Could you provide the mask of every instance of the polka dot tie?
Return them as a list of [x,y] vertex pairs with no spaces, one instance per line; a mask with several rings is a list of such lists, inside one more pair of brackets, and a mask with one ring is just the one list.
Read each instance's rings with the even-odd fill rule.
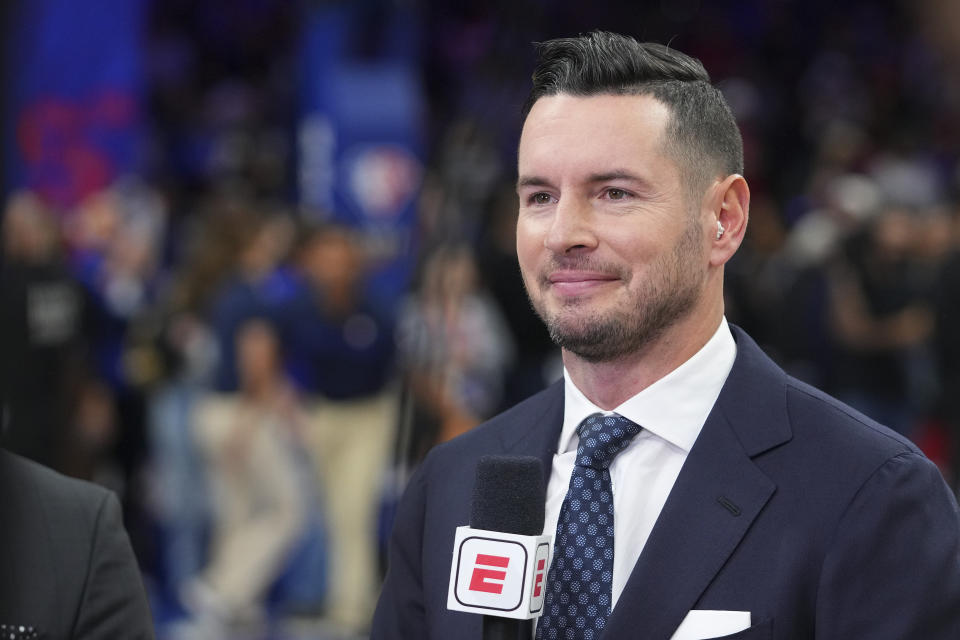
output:
[[610,613],[614,550],[614,508],[609,466],[617,454],[622,451],[641,430],[640,426],[619,415],[606,416],[598,413],[587,417],[578,427],[579,441],[576,462],[559,517],[553,558],[548,576],[548,588],[545,598],[544,612],[537,625],[536,640],[598,640]]

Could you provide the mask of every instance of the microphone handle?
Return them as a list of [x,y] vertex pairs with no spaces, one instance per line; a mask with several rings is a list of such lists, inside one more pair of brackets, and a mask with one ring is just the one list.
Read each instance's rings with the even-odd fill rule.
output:
[[482,636],[483,640],[532,640],[532,628],[530,620],[522,620],[499,617],[484,614],[482,624],[483,629]]

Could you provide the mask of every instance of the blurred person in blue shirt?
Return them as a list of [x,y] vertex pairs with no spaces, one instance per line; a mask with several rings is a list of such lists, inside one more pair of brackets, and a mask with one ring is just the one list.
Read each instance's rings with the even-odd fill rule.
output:
[[363,251],[352,231],[342,226],[329,224],[305,229],[295,257],[296,290],[282,310],[281,324],[283,328],[289,370],[306,392],[335,400],[356,399],[378,394],[392,378],[395,346],[393,319],[388,309],[367,293],[364,280],[366,269]]
[[392,383],[395,347],[393,319],[388,309],[366,291],[367,258],[359,238],[349,228],[330,224],[306,229],[294,257],[296,292],[282,307],[280,322],[288,369],[307,397],[308,416],[304,437],[317,466],[317,484],[321,488],[329,532],[330,579],[326,607],[330,621],[349,631],[362,631],[368,623],[379,584],[376,536],[378,511],[391,448],[396,433],[397,394]]

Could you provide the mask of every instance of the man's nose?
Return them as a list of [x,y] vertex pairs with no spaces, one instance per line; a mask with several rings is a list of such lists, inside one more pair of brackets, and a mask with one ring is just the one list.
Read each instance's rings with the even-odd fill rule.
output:
[[555,207],[549,230],[544,241],[545,247],[555,254],[565,254],[577,251],[594,249],[597,244],[594,213],[587,203],[580,202],[573,198],[561,198]]

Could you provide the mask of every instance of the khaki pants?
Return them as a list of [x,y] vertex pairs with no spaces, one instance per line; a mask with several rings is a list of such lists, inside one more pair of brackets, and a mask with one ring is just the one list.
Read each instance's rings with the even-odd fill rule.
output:
[[[296,461],[290,448],[290,434],[284,432],[284,426],[271,415],[249,410],[231,397],[210,397],[197,409],[195,426],[197,439],[208,461],[208,471],[217,512],[210,551],[210,560],[201,577],[233,612],[243,612],[259,606],[266,590],[285,566],[286,556],[301,534],[305,520],[304,500],[296,473]],[[239,450],[234,444],[237,431],[246,429],[245,441]]]
[[327,519],[330,544],[329,548],[330,576],[327,601],[330,620],[353,630],[363,630],[368,627],[379,588],[379,578],[377,569],[376,520],[384,475],[388,465],[395,429],[397,405],[397,393],[391,391],[357,401],[318,401],[310,410],[306,436],[307,445],[317,466]]

